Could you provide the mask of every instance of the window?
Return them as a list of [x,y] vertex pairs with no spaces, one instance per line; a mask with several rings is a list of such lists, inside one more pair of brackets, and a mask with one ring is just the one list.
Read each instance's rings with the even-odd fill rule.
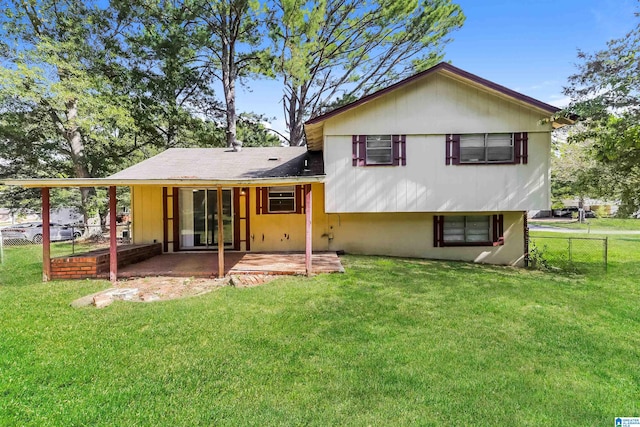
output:
[[443,243],[469,243],[486,242],[490,241],[490,225],[489,216],[483,215],[479,216],[445,216],[443,228]]
[[366,135],[366,165],[388,165],[392,164],[393,158],[391,135]]
[[455,164],[527,164],[528,160],[528,135],[525,131],[520,133],[489,133],[467,134],[455,134],[447,135],[446,140],[446,165]]
[[304,204],[305,185],[296,185],[294,186],[260,187],[256,187],[256,200],[255,198],[256,215],[267,214],[301,214],[306,212]]
[[513,163],[513,146],[513,134],[470,134],[460,136],[460,163]]
[[281,187],[269,187],[268,194],[268,212],[296,212],[295,193],[295,187],[293,186]]
[[503,215],[500,214],[496,215],[460,215],[434,216],[434,247],[453,246],[498,246],[504,244],[503,229]]
[[402,166],[406,165],[406,135],[353,135],[352,140],[352,166]]

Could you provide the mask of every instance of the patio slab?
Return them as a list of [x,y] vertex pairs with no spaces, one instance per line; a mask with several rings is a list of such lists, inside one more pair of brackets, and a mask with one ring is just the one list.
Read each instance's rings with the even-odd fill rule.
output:
[[[118,269],[118,278],[154,276],[185,277],[218,277],[218,253],[178,253],[176,254],[164,254],[133,264]],[[296,275],[305,274],[305,255],[301,253],[259,253],[225,252],[225,271],[227,275],[252,274],[283,275]],[[345,272],[339,258],[335,252],[313,253],[312,260],[312,274],[322,273]]]

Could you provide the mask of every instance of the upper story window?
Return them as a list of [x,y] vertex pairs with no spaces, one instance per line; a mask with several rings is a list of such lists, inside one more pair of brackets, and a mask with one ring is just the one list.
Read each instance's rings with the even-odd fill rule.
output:
[[469,134],[460,136],[460,163],[513,163],[514,153],[513,134]]
[[446,136],[446,165],[473,164],[527,164],[528,160],[528,134],[525,132],[517,133],[491,133],[469,134],[451,134]]
[[391,135],[366,135],[366,165],[389,165],[393,164],[393,154],[392,139]]
[[353,135],[352,140],[352,166],[402,166],[406,165],[406,135]]

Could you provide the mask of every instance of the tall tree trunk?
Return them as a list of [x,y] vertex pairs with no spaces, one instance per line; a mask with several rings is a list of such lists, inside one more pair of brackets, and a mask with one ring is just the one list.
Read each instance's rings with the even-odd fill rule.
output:
[[[69,145],[71,157],[73,164],[76,178],[90,178],[91,176],[86,164],[84,153],[84,143],[82,135],[77,125],[78,113],[77,99],[72,99],[66,102],[66,113],[68,121],[67,125],[61,128],[63,136]],[[80,187],[81,199],[81,210],[83,215],[84,223],[87,224],[89,217],[89,204],[91,196],[95,195],[95,188]]]
[[[237,73],[235,61],[235,54],[233,42],[222,42],[222,78],[226,109],[226,121],[227,123],[226,138],[227,147],[233,147],[236,141],[236,123],[237,119],[236,115],[235,98],[235,82]],[[227,25],[226,16],[222,21],[222,30],[223,34],[227,34]]]

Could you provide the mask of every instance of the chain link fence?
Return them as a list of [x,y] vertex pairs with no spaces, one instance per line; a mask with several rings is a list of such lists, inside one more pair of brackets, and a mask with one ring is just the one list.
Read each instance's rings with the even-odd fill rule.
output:
[[607,270],[609,254],[609,246],[611,242],[609,237],[579,237],[557,236],[531,236],[529,242],[529,266],[533,268],[556,269],[567,271],[584,272],[596,270],[603,271]]
[[[110,243],[110,226],[92,225],[51,225],[50,230],[51,243],[57,247],[61,252],[72,254],[108,248]],[[0,228],[0,257],[2,257],[4,249],[30,245],[41,245],[43,241],[42,223],[24,223]],[[119,245],[131,243],[131,222],[116,225],[117,244]]]

